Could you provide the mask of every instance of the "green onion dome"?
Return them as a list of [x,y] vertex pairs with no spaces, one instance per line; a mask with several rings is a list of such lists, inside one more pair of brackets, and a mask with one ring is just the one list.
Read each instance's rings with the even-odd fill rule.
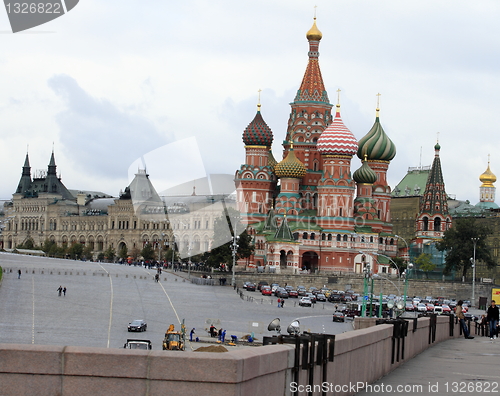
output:
[[357,155],[362,161],[366,155],[368,160],[383,161],[390,161],[396,156],[396,148],[394,144],[385,133],[380,123],[378,114],[379,110],[378,108],[375,122],[369,132],[359,141]]
[[368,184],[372,184],[377,180],[377,176],[375,172],[371,169],[365,156],[365,158],[362,164],[362,166],[353,173],[353,179],[358,183]]
[[306,168],[304,164],[295,156],[293,149],[293,143],[286,157],[276,165],[274,170],[277,177],[280,178],[301,178],[305,176],[306,172]]
[[259,103],[257,113],[254,118],[244,131],[243,134],[243,141],[245,145],[250,146],[264,146],[271,147],[273,140],[273,134],[270,128],[263,119],[260,110],[260,105]]

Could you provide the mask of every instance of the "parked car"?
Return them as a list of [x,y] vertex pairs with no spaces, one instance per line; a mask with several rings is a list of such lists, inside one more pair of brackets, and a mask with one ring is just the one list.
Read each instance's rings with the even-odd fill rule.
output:
[[140,332],[148,330],[147,329],[147,323],[143,320],[135,320],[128,324],[128,330],[129,332],[134,331],[140,331]]
[[303,286],[298,286],[297,289],[298,295],[301,296],[306,296],[307,291],[305,287]]
[[434,306],[434,311],[432,312],[439,315],[443,314],[443,310],[441,306]]
[[307,306],[311,307],[312,305],[312,303],[309,297],[302,297],[299,301],[299,306]]
[[262,286],[261,290],[261,294],[263,295],[267,295],[271,296],[272,295],[272,291],[270,286],[264,286],[266,285]]
[[447,315],[451,314],[451,307],[450,309],[449,305],[443,304],[441,307],[443,311],[443,314],[449,314]]
[[298,292],[295,290],[289,290],[288,293],[290,298],[298,298]]
[[408,311],[414,311],[415,309],[414,305],[410,302],[407,302],[406,305],[405,310]]
[[258,284],[258,290],[261,290],[263,286],[267,286],[269,285],[267,281],[260,281]]
[[429,312],[434,312],[434,308],[435,308],[434,304],[430,303],[427,303],[426,306],[426,311]]
[[426,305],[423,303],[419,303],[417,306],[417,311],[420,312],[426,312],[427,310]]
[[275,297],[284,298],[288,298],[289,296],[288,292],[283,288],[278,288],[275,294],[277,296]]
[[151,350],[152,348],[152,344],[150,340],[134,339],[127,339],[127,341],[124,345],[125,350],[126,349],[134,349]]
[[253,283],[248,283],[246,287],[246,290],[249,291],[256,291],[256,285]]
[[326,302],[326,297],[323,293],[319,293],[317,294],[316,295],[316,299],[317,301]]
[[243,283],[242,288],[247,289],[247,285],[252,283],[248,281],[247,281]]
[[338,311],[333,313],[333,321],[336,322],[345,322],[345,317],[344,313]]
[[312,303],[316,303],[317,299],[315,294],[311,293],[308,293],[307,292],[306,297],[310,297],[308,298],[310,299]]

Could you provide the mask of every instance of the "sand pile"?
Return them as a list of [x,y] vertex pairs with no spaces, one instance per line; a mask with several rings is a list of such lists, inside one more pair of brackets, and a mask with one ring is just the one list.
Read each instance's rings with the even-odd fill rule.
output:
[[228,352],[228,351],[224,346],[220,345],[210,345],[212,346],[202,347],[201,347],[195,350],[195,352],[217,352],[219,353],[224,352]]

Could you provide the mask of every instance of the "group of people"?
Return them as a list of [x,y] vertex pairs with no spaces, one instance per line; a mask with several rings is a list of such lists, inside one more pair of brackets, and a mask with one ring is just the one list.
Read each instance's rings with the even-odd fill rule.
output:
[[[481,322],[482,325],[487,325],[489,329],[489,335],[491,340],[496,339],[498,334],[499,318],[500,311],[496,304],[495,300],[492,300],[490,305],[487,310],[486,315],[482,317]],[[458,319],[464,335],[465,339],[473,339],[474,337],[470,335],[468,327],[465,321],[465,316],[462,309],[463,301],[459,300],[457,304],[455,312]]]
[[278,308],[281,308],[279,307],[283,308],[284,306],[285,299],[283,298],[278,298],[277,302],[278,304]]
[[57,288],[58,294],[60,297],[63,294],[65,297],[67,289],[66,287],[59,286],[58,290]]
[[217,337],[219,341],[223,342],[225,341],[226,331],[221,328],[218,330],[217,331],[216,327],[212,324],[209,329],[210,336],[214,338]]

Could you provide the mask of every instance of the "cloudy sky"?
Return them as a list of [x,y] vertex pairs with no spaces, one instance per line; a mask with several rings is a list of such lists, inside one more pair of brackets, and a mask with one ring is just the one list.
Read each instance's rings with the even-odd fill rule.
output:
[[[281,143],[285,135],[290,103],[298,90],[307,62],[308,43],[305,37],[317,4],[317,25],[324,35],[320,45],[320,65],[331,102],[336,102],[336,89],[341,88],[342,120],[359,140],[373,126],[377,92],[381,93],[381,123],[398,149],[389,169],[388,180],[393,188],[404,176],[408,168],[432,163],[438,131],[447,193],[476,204],[479,194],[479,175],[485,171],[490,153],[492,171],[500,176],[500,134],[500,31],[500,1],[488,0],[477,2],[457,0],[383,0],[378,2],[366,0],[187,0],[180,2],[160,0],[82,0],[71,12],[49,23],[21,33],[12,34],[6,12],[0,11],[0,165],[3,169],[0,198],[9,198],[16,189],[27,149],[33,171],[46,169],[53,148],[62,180],[69,189],[99,190],[116,196],[129,182],[129,172],[143,163],[180,182],[209,173],[233,174],[244,160],[242,132],[255,115],[258,92],[261,88],[262,115],[275,134],[274,153],[277,159],[282,157]],[[355,157],[352,170],[360,166]]]

